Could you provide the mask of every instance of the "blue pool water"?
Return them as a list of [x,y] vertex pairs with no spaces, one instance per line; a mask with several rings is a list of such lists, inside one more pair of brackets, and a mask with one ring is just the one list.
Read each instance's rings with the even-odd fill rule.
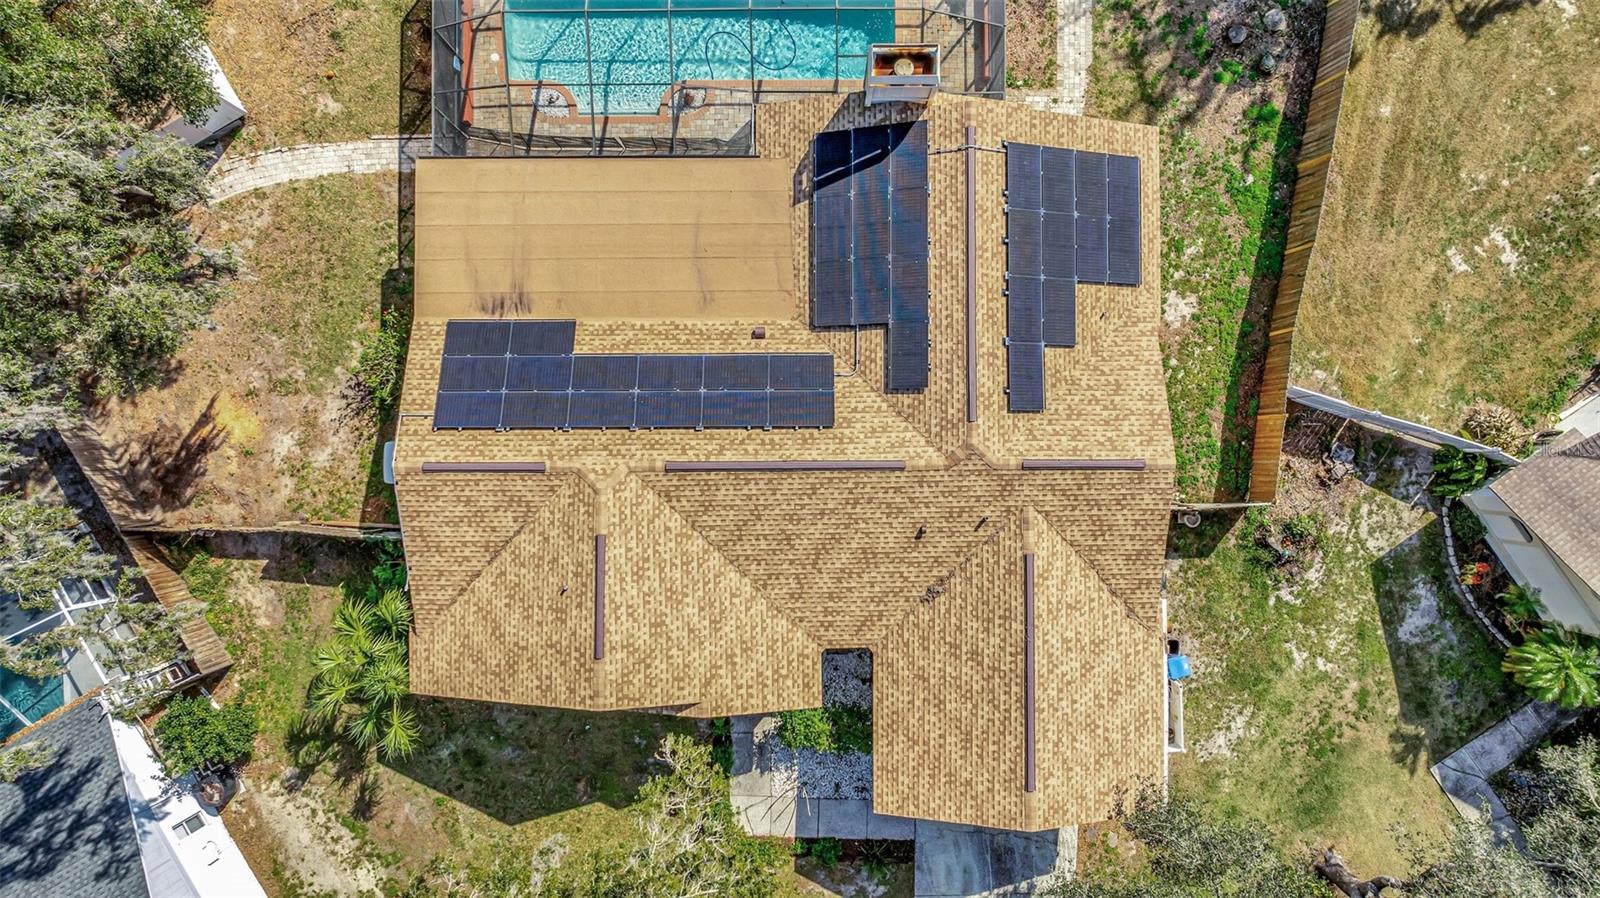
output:
[[[37,721],[64,703],[63,679],[59,676],[42,679],[29,679],[0,667],[0,696],[30,720]],[[0,704],[0,740],[21,729],[22,725],[8,709]]]
[[[562,84],[572,91],[582,112],[590,111],[590,59],[594,85],[592,108],[602,114],[656,114],[668,85],[682,81],[762,79],[849,80],[864,77],[868,45],[895,39],[893,0],[881,0],[881,6],[835,9],[832,0],[819,9],[820,0],[689,0],[695,8],[667,11],[668,0],[589,0],[589,29],[585,35],[583,0],[508,0],[504,26],[508,73],[512,81],[544,81]],[[613,8],[660,7],[660,12],[606,11],[607,2]],[[572,11],[542,11],[571,2]],[[516,11],[536,4],[540,12]]]

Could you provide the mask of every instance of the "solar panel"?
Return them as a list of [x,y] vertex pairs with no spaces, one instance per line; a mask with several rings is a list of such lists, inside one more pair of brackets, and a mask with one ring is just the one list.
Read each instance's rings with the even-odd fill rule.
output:
[[1039,278],[1016,276],[1007,281],[1007,338],[1014,342],[1030,343],[1043,342],[1043,282]]
[[787,354],[770,356],[770,387],[775,390],[818,390],[831,389],[833,385],[832,356],[825,354]]
[[887,334],[887,346],[886,389],[890,391],[919,391],[927,388],[929,375],[929,329],[927,320],[898,319],[890,323]]
[[519,320],[512,322],[509,351],[510,355],[555,355],[572,353],[575,343],[575,320]]
[[889,324],[907,316],[926,322],[928,291],[928,145],[925,121],[820,133],[813,141],[812,323],[816,328]]
[[640,357],[636,355],[576,355],[574,359],[572,385],[573,391],[630,390],[635,388]]
[[1076,220],[1072,214],[1053,212],[1043,212],[1041,226],[1041,268],[1043,276],[1058,278],[1072,278],[1076,276]]
[[1139,166],[1137,158],[1122,156],[1109,156],[1107,164],[1108,252],[1107,281],[1112,284],[1135,285],[1140,284],[1140,249]]
[[1036,145],[1007,143],[1006,148],[1006,199],[1008,207],[1020,209],[1040,209],[1041,147]]
[[820,132],[813,141],[813,165],[816,188],[820,190],[841,182],[847,183],[852,164],[851,143],[851,130]]
[[639,390],[701,390],[704,378],[704,356],[694,355],[644,355],[639,358],[638,385]]
[[662,392],[640,391],[637,401],[636,426],[640,428],[698,428],[701,423],[701,410],[702,394],[699,390]]
[[508,358],[506,368],[505,389],[512,391],[565,391],[572,388],[573,355],[537,355],[533,356],[515,356]]
[[1075,211],[1075,193],[1074,184],[1075,154],[1074,150],[1052,147],[1041,147],[1040,152],[1040,208],[1047,212],[1071,213]]
[[1043,347],[1073,347],[1076,343],[1076,288],[1079,282],[1137,285],[1140,277],[1139,162],[1137,158],[1015,143],[1006,144],[1008,404],[1011,411],[1043,411]]
[[770,421],[767,391],[708,391],[702,396],[702,425],[707,428],[767,427]]
[[636,393],[629,391],[592,390],[571,392],[567,426],[571,428],[630,428],[634,425]]
[[710,355],[705,357],[705,369],[704,388],[709,391],[736,390],[765,390],[769,383],[769,357],[765,355]]
[[446,356],[442,360],[438,390],[449,392],[499,390],[505,388],[507,356]]
[[446,323],[444,356],[465,356],[504,355],[508,354],[511,328],[510,322],[501,320],[453,320]]
[[1006,245],[1008,270],[1035,277],[1041,270],[1041,240],[1042,220],[1041,213],[1032,210],[1012,209],[1006,214],[1007,230]]
[[441,429],[526,429],[768,427],[770,423],[769,392],[778,397],[779,427],[832,426],[835,359],[828,353],[759,354],[566,354],[443,357],[434,426]]
[[1073,347],[1076,343],[1076,299],[1075,295],[1076,281],[1069,279],[1046,278],[1042,283],[1043,341],[1049,347]]
[[559,429],[567,426],[569,401],[573,394],[569,391],[554,392],[507,392],[505,396],[500,427],[504,429]]
[[1044,364],[1042,343],[1031,343],[1013,342],[1008,347],[1008,410],[1012,412],[1040,412],[1044,410]]
[[1079,152],[1075,154],[1075,210],[1079,216],[1104,216],[1106,212],[1106,182],[1107,156],[1101,153]]
[[1092,283],[1106,283],[1107,265],[1107,220],[1105,216],[1094,216],[1080,215],[1076,220],[1076,261],[1077,279]]
[[770,427],[830,427],[834,420],[834,394],[831,390],[776,390],[769,393]]
[[441,392],[437,394],[433,423],[434,429],[494,429],[499,426],[503,393],[495,392]]

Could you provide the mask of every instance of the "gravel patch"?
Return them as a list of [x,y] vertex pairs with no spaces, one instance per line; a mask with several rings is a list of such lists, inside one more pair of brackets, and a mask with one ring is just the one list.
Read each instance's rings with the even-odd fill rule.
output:
[[822,683],[823,704],[827,707],[847,707],[870,708],[872,704],[872,668],[870,652],[864,649],[845,651],[828,651],[823,654]]

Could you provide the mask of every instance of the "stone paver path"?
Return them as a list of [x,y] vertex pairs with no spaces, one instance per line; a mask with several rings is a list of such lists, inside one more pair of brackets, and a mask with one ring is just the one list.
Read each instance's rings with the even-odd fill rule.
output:
[[1555,706],[1538,702],[1529,702],[1432,767],[1431,772],[1463,817],[1487,821],[1498,838],[1509,841],[1521,848],[1524,844],[1520,827],[1510,815],[1489,783],[1490,779],[1538,743],[1553,730],[1571,720],[1572,715]]
[[1025,97],[1025,102],[1036,107],[1073,115],[1082,115],[1085,107],[1090,67],[1093,56],[1093,0],[1057,0],[1057,85],[1054,94],[1033,95]]
[[212,172],[210,182],[212,201],[219,201],[254,190],[291,181],[309,179],[335,174],[362,174],[411,169],[417,157],[428,155],[432,145],[426,135],[418,137],[375,136],[368,139],[338,143],[310,144],[278,148],[232,158],[226,158]]

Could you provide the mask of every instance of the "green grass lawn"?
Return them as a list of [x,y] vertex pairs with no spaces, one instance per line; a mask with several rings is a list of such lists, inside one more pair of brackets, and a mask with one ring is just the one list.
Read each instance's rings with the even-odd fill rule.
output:
[[1088,115],[1153,124],[1161,130],[1163,347],[1181,496],[1186,501],[1224,501],[1241,498],[1247,489],[1260,362],[1264,359],[1265,317],[1282,263],[1287,193],[1281,189],[1290,177],[1301,109],[1292,103],[1282,71],[1272,78],[1254,70],[1246,56],[1207,36],[1206,5],[1175,0],[1116,0],[1095,6],[1096,44],[1088,95]]
[[1247,515],[1219,539],[1217,530],[1174,531],[1173,548],[1182,559],[1168,581],[1172,625],[1192,639],[1198,672],[1185,697],[1189,752],[1174,764],[1175,787],[1195,792],[1225,813],[1254,815],[1268,822],[1288,850],[1335,844],[1357,868],[1388,872],[1405,868],[1390,832],[1397,825],[1424,836],[1439,834],[1454,814],[1427,769],[1518,701],[1500,671],[1496,648],[1457,604],[1443,560],[1442,531],[1434,515],[1407,502],[1426,476],[1426,463],[1389,441],[1363,441],[1373,488],[1349,479],[1330,492],[1295,474],[1286,474],[1288,501],[1276,514],[1296,513],[1316,522],[1320,545],[1296,577],[1275,571],[1252,537],[1265,515]]

